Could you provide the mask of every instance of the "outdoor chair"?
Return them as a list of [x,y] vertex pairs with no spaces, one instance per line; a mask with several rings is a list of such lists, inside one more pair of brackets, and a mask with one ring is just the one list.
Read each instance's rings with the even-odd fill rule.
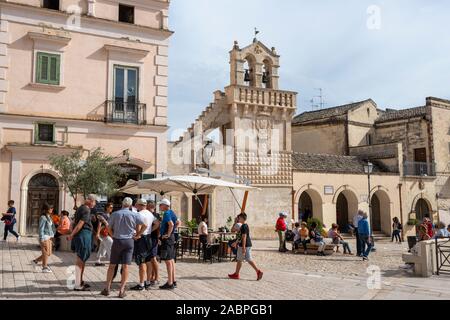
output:
[[216,244],[208,244],[205,248],[204,252],[203,253],[203,261],[205,262],[209,260],[211,263],[211,265],[214,261],[214,259],[217,259],[218,262],[220,262],[220,244],[218,243],[214,243]]

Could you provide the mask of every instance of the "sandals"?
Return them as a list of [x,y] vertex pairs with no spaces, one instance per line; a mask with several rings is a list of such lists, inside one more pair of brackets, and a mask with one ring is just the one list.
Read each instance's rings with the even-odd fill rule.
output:
[[127,295],[125,291],[123,292],[119,292],[119,293],[118,297],[123,299],[123,297],[124,299]]

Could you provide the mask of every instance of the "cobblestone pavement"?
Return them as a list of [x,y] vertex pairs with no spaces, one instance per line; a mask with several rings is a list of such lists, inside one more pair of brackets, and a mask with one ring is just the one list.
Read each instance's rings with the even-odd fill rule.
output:
[[[360,258],[352,256],[345,256],[339,253],[329,257],[308,256],[278,253],[277,248],[277,241],[254,241],[253,254],[256,262],[264,271],[264,277],[262,281],[257,282],[255,272],[245,264],[239,281],[227,279],[227,274],[234,272],[234,262],[213,263],[199,263],[192,257],[177,262],[177,272],[178,288],[173,291],[152,290],[141,292],[128,292],[127,299],[165,299],[176,300],[180,299],[193,300],[202,299],[221,300],[238,299],[265,300],[323,299],[450,299],[450,277],[414,278],[406,271],[399,268],[402,264],[401,255],[406,246],[383,241],[377,243],[377,252],[372,254],[370,262],[362,262]],[[50,258],[50,266],[54,273],[46,274],[41,272],[41,268],[32,265],[31,260],[39,255],[36,238],[24,238],[18,243],[12,238],[5,242],[0,242],[0,296],[5,299],[106,299],[99,294],[103,287],[106,275],[106,267],[95,267],[92,261],[88,262],[84,280],[92,286],[91,292],[74,292],[68,289],[67,282],[71,275],[71,267],[74,261],[74,255],[69,252],[58,252]],[[381,289],[368,289],[367,282],[369,275],[366,270],[370,266],[380,267],[381,273]],[[132,265],[129,284],[134,285],[138,277],[137,267]],[[116,299],[118,283],[115,283],[111,297],[107,299]],[[166,278],[165,265],[160,265],[162,281]],[[355,240],[349,240],[353,246]]]

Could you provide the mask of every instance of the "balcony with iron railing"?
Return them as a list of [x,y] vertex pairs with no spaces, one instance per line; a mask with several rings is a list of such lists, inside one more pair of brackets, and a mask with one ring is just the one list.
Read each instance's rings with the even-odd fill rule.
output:
[[409,162],[407,161],[403,163],[403,174],[404,176],[429,177],[435,177],[436,175],[436,163],[418,162]]
[[114,100],[109,100],[105,102],[105,123],[120,123],[125,124],[146,125],[147,123],[146,104],[135,102],[126,102]]

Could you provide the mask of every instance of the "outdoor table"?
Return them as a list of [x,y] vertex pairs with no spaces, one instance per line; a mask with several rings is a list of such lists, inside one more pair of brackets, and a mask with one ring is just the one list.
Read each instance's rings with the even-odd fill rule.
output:
[[199,243],[199,237],[197,236],[182,236],[182,249],[183,253],[187,251],[189,251],[189,252],[191,255],[193,250],[195,253],[198,249]]

